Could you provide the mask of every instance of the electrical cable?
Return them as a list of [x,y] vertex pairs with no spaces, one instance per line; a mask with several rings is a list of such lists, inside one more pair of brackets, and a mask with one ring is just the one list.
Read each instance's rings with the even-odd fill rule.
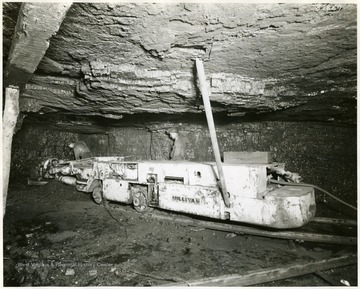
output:
[[330,193],[323,189],[315,185],[302,183],[295,183],[279,181],[274,180],[270,179],[269,181],[272,183],[276,184],[292,186],[299,186],[312,187],[324,193],[332,198],[345,205],[357,211],[357,208],[346,202],[336,197]]
[[117,222],[120,223],[120,221],[112,215],[108,208],[108,203],[106,198],[105,200],[104,196],[102,202],[103,207],[105,210],[109,215],[109,216]]

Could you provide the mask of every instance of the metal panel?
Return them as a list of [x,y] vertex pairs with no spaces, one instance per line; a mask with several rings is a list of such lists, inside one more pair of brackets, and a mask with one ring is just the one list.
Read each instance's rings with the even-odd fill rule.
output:
[[126,203],[130,203],[132,202],[132,198],[130,192],[128,188],[129,185],[127,181],[123,181],[118,178],[114,178],[110,179],[104,179],[103,184],[103,192],[104,196],[107,200]]
[[137,180],[138,176],[138,164],[133,162],[94,162],[93,169],[93,178],[97,179],[114,178],[116,177],[120,179],[127,180]]
[[191,186],[172,183],[159,183],[159,207],[165,209],[181,212],[210,217],[224,219],[224,204],[219,190],[215,187]]
[[217,179],[216,181],[217,174],[212,164],[192,163],[190,163],[189,166],[188,170],[189,176],[189,185],[210,186],[217,186]]
[[[230,201],[233,202],[235,201],[237,197],[248,198],[259,198],[265,192],[267,188],[266,179],[266,165],[261,165],[251,164],[240,165],[224,164],[223,168],[225,175],[226,186],[228,191],[230,194]],[[215,165],[213,169],[216,169]]]
[[294,228],[302,226],[311,220],[315,214],[315,204],[314,189],[307,187],[297,187],[295,192],[292,187],[282,187],[265,195],[264,199],[240,198],[236,198],[230,211],[230,218],[231,220],[266,226],[276,228]]
[[124,162],[126,163],[108,163],[108,167],[109,175],[112,176],[117,176],[125,180],[137,180],[137,176],[138,172],[137,170],[138,166],[137,163],[130,163]]
[[151,162],[138,162],[138,169],[139,170],[138,177],[138,182],[146,182],[148,173],[157,175],[158,182],[164,182],[166,177],[176,177],[183,178],[184,182],[186,185],[189,183],[188,176],[188,169],[192,162],[170,161],[166,161],[161,162],[157,161]]
[[[183,185],[193,185],[209,187],[213,186],[217,187],[217,169],[215,163],[204,163],[186,162],[168,161],[166,162],[139,162],[138,168],[139,170],[139,182],[146,182],[148,173],[157,174],[158,181],[159,183],[179,179],[183,178]],[[257,198],[263,195],[266,190],[266,165],[262,164],[224,164],[223,168],[225,175],[225,180],[227,189],[231,196],[239,196],[249,198]]]

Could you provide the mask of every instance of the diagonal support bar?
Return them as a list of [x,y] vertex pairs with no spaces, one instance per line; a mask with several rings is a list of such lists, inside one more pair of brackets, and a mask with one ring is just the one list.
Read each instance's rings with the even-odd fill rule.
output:
[[202,95],[206,116],[210,134],[213,149],[220,180],[220,188],[224,202],[227,207],[230,207],[229,196],[226,187],[224,174],[222,166],[219,147],[217,139],[215,127],[212,112],[207,85],[205,73],[202,61],[196,58],[196,64],[197,72],[200,84],[200,90]]

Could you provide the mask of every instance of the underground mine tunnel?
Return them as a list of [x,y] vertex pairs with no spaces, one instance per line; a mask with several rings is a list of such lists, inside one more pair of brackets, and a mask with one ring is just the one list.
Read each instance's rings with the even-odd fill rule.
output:
[[3,2],[3,278],[5,286],[328,286],[357,286],[357,147],[356,138],[357,110],[357,19],[356,4],[305,4],[133,3],[31,3]]

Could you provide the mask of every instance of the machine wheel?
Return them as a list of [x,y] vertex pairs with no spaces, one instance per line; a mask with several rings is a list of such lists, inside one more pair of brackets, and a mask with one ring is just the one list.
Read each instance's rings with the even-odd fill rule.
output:
[[100,186],[96,186],[98,187],[95,187],[92,193],[92,197],[95,203],[100,204],[101,204],[103,200],[103,196],[101,187]]
[[148,201],[145,194],[140,191],[138,191],[133,194],[133,203],[135,210],[141,213],[143,213],[147,212],[152,209],[152,208],[147,205],[148,203]]

